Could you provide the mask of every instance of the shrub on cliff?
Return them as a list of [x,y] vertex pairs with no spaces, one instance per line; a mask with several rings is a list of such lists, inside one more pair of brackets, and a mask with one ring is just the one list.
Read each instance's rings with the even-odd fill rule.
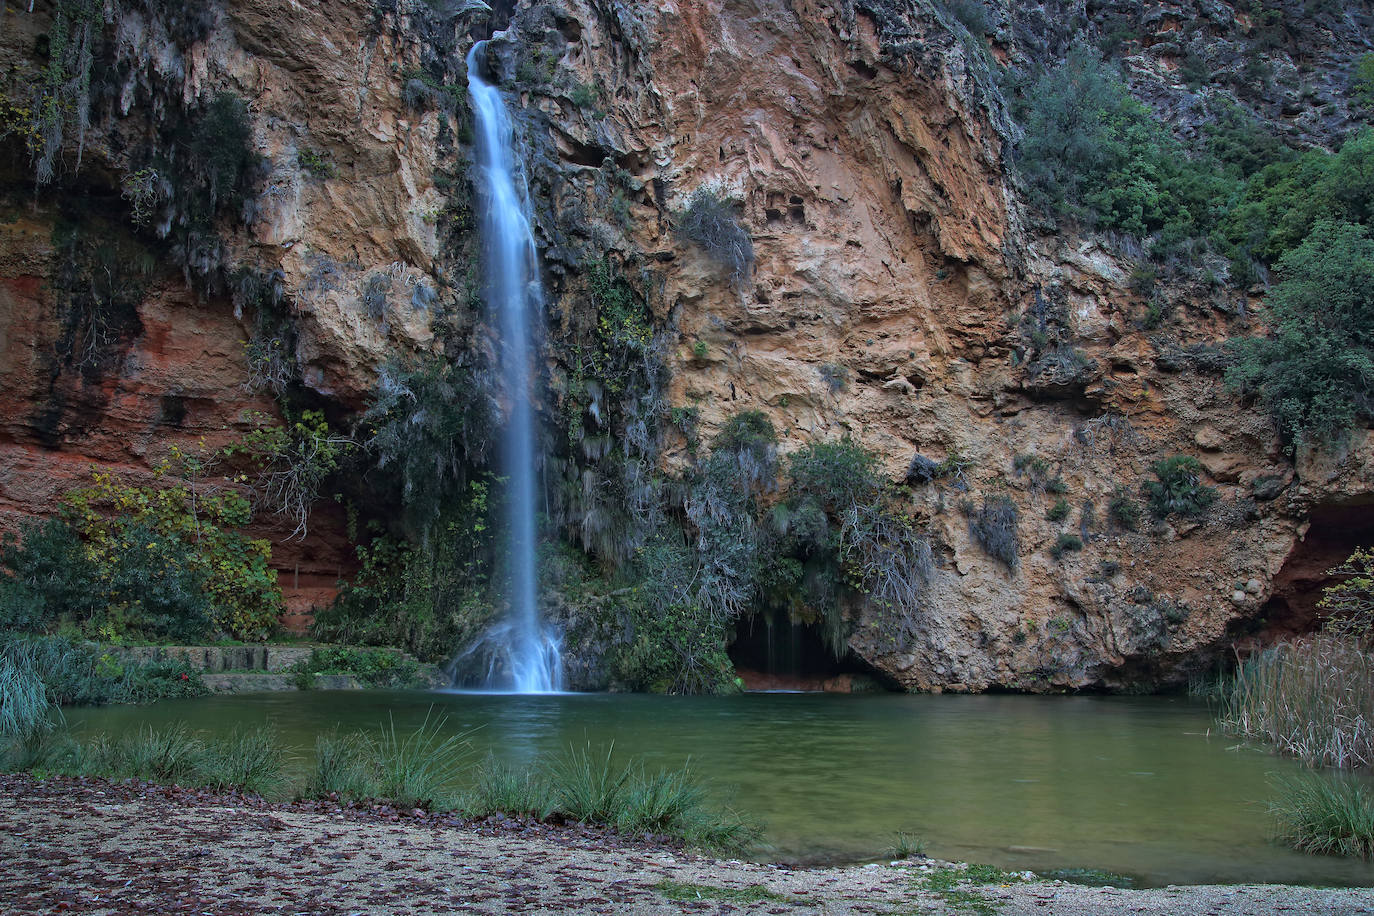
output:
[[[105,637],[134,632],[152,638],[192,639],[205,634],[211,625],[241,640],[263,639],[273,630],[282,603],[276,572],[269,567],[270,543],[244,536],[239,529],[251,520],[250,501],[237,491],[197,488],[186,479],[196,474],[197,461],[179,452],[158,466],[158,482],[147,487],[128,484],[106,471],[93,472],[92,485],[67,492],[62,501],[63,514],[82,538],[86,555],[99,570],[98,607],[83,624]],[[182,464],[177,477],[171,477],[175,459]]]
[[981,505],[969,510],[969,528],[971,537],[991,556],[999,560],[1013,571],[1019,566],[1019,513],[1016,505],[1009,495],[998,494],[984,497]]
[[381,366],[371,405],[363,417],[364,428],[371,432],[366,445],[376,456],[378,467],[389,474],[397,489],[407,522],[415,535],[422,535],[451,501],[460,498],[476,467],[484,466],[494,443],[497,413],[485,379],[472,368],[434,359],[408,363],[393,361]]
[[793,543],[805,570],[798,577],[803,605],[819,608],[827,629],[828,640],[837,653],[843,650],[841,607],[834,586],[841,582],[878,607],[904,614],[916,613],[933,569],[929,541],[903,507],[891,483],[882,475],[879,456],[848,439],[812,443],[796,451],[789,460],[788,500],[774,515],[775,526]]
[[1172,456],[1152,463],[1151,467],[1156,477],[1156,481],[1147,481],[1143,487],[1153,513],[1160,518],[1173,514],[1195,517],[1200,516],[1217,498],[1216,490],[1201,483],[1202,465],[1198,460],[1189,456]]
[[1015,107],[1024,132],[1015,157],[1033,205],[1046,214],[1093,228],[1106,229],[1150,239],[1150,255],[1167,263],[1179,258],[1192,259],[1217,246],[1230,254],[1230,246],[1215,234],[1245,192],[1245,179],[1262,165],[1287,156],[1286,149],[1251,119],[1233,108],[1213,106],[1213,122],[1205,141],[1189,151],[1147,107],[1133,98],[1117,67],[1102,60],[1096,49],[1080,43],[1057,65],[1026,85]]
[[1292,446],[1331,444],[1361,420],[1374,416],[1374,242],[1365,226],[1327,221],[1318,223],[1300,246],[1282,256],[1277,267],[1281,279],[1265,301],[1270,334],[1236,341],[1231,346],[1237,360],[1225,376],[1231,388],[1254,395],[1272,414],[1284,439]]
[[733,204],[714,187],[704,184],[690,195],[685,208],[677,215],[676,230],[680,237],[697,245],[710,257],[728,269],[732,279],[739,280],[745,277],[752,265],[754,257],[752,241],[748,232],[740,223]]

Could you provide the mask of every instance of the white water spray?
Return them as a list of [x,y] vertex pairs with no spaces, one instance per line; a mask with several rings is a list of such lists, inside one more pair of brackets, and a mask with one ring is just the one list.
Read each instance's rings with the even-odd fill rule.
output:
[[541,322],[543,304],[537,251],[530,227],[528,196],[523,174],[514,167],[512,124],[499,91],[482,78],[478,59],[485,42],[479,42],[469,51],[467,65],[476,136],[476,170],[488,308],[497,320],[501,341],[499,356],[508,409],[502,456],[503,471],[508,480],[508,548],[511,585],[509,618],[486,634],[484,647],[490,660],[485,688],[528,693],[547,693],[562,690],[560,644],[556,634],[540,621],[537,603],[534,402],[531,338]]

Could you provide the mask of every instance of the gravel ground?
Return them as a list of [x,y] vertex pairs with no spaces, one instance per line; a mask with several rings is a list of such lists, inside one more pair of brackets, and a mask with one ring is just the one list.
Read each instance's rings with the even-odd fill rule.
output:
[[0,913],[201,914],[208,916],[495,913],[790,914],[970,914],[974,916],[1137,914],[1374,914],[1374,891],[1260,886],[1206,886],[1127,891],[1034,881],[963,887],[943,893],[922,889],[923,877],[943,866],[927,862],[811,869],[715,860],[685,853],[662,843],[628,843],[605,831],[500,820],[473,823],[382,808],[361,810],[317,803],[272,805],[253,799],[142,784],[0,775]]

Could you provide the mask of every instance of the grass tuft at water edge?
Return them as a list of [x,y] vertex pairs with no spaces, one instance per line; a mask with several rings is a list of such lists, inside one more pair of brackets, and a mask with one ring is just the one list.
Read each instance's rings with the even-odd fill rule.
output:
[[1353,777],[1335,774],[1306,773],[1274,778],[1273,784],[1277,797],[1267,806],[1276,823],[1276,838],[1299,850],[1312,853],[1374,859],[1374,789]]

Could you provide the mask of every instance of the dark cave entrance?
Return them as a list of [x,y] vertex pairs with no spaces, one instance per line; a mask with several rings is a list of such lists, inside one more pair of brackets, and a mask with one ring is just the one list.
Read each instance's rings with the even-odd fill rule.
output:
[[1272,594],[1254,621],[1235,621],[1233,636],[1254,636],[1262,645],[1287,637],[1311,633],[1320,627],[1322,613],[1317,607],[1324,589],[1335,581],[1327,572],[1346,561],[1355,548],[1374,544],[1374,501],[1317,506],[1309,514],[1310,525],[1306,536],[1295,544],[1274,580]]
[[794,622],[784,613],[759,612],[736,622],[734,641],[727,652],[747,690],[854,692],[893,689],[886,679],[846,648],[838,657],[825,637],[824,625]]

